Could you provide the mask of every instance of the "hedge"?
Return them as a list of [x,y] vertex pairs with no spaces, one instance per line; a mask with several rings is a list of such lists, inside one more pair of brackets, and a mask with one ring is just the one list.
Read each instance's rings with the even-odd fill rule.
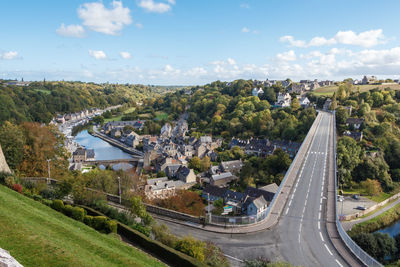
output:
[[60,212],[62,212],[64,209],[64,204],[62,200],[61,200],[55,199],[57,200],[53,200],[51,207],[52,208]]
[[[146,251],[172,266],[181,266],[185,267],[200,266],[206,266],[198,260],[165,245],[160,242],[151,239],[145,235],[117,221],[117,233],[123,236],[133,243],[137,245],[141,248]],[[82,206],[89,214],[94,215],[103,216],[105,215],[91,208],[85,206]]]
[[84,217],[83,222],[87,225],[91,227],[93,227],[93,216],[87,215],[85,216]]

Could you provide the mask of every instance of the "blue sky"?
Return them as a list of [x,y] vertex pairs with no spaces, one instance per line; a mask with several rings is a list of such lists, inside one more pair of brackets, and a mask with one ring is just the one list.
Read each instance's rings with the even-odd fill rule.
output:
[[245,1],[227,0],[198,1],[192,0],[124,0],[120,1],[44,0],[38,1],[14,0],[1,2],[0,28],[2,35],[0,46],[0,78],[7,79],[24,77],[25,80],[71,80],[173,85],[190,85],[207,83],[215,80],[254,79],[326,79],[361,78],[363,74],[376,75],[380,78],[398,78],[400,74],[400,32],[398,26],[398,13],[400,1],[338,0],[286,0]]

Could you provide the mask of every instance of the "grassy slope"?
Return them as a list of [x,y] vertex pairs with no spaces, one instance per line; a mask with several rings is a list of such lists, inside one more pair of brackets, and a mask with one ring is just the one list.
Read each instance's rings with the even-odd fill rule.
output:
[[[358,86],[359,88],[360,86],[360,91],[363,92],[368,91],[375,88],[383,89],[386,88],[390,88],[394,90],[400,90],[400,85],[398,84],[392,84],[388,85],[358,85],[354,86],[354,90],[352,91],[356,91]],[[328,87],[323,87],[315,89],[312,93],[318,96],[324,96],[322,95],[331,96],[338,88],[338,86],[326,86]]]
[[63,215],[40,203],[23,196],[3,186],[0,186],[0,247],[7,250],[24,266],[165,266],[153,258],[136,249],[125,244],[114,236],[102,234],[87,226]]

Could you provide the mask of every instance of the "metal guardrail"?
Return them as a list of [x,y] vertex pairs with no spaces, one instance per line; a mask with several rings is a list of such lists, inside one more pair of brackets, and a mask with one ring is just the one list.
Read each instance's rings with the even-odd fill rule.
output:
[[[346,232],[343,228],[341,224],[339,219],[338,212],[337,200],[335,199],[336,223],[337,229],[340,236],[349,249],[353,252],[353,254],[359,258],[361,262],[368,266],[379,267],[384,266],[372,257],[357,245]],[[334,116],[333,120],[334,134],[333,138],[334,156],[335,162],[334,160],[335,182],[335,197],[337,196],[337,166],[336,143],[336,115],[334,110],[332,115]]]

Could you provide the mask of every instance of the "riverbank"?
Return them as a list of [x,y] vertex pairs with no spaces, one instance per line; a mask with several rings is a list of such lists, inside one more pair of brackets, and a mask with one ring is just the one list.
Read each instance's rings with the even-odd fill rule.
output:
[[392,208],[373,218],[369,220],[356,225],[350,230],[348,232],[349,236],[352,237],[361,233],[372,233],[389,226],[400,220],[400,203],[398,203]]

